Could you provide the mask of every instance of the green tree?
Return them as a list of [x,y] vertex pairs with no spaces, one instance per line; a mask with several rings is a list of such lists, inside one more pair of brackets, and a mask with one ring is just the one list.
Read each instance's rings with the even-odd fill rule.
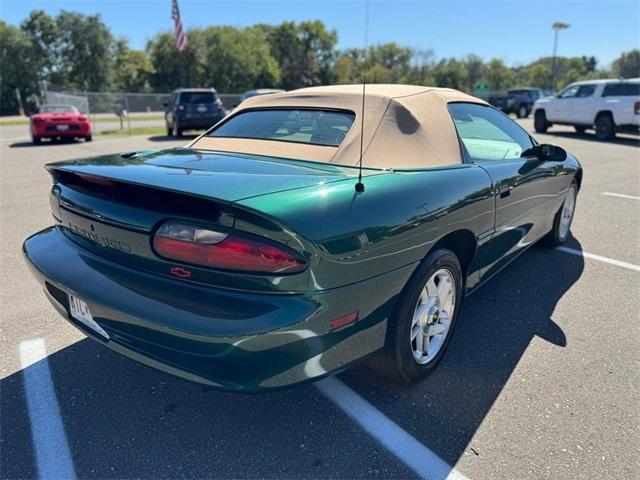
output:
[[40,78],[49,78],[56,74],[60,65],[59,51],[60,47],[60,38],[61,34],[55,19],[41,10],[33,10],[21,25],[21,29],[28,38],[30,43],[29,61],[37,67]]
[[446,87],[461,90],[465,89],[467,82],[468,74],[464,64],[460,61],[454,58],[444,59],[437,63],[433,69],[433,76],[438,87]]
[[640,77],[640,49],[635,49],[627,52],[624,52],[613,62],[612,67],[613,72],[616,77],[625,78],[633,78]]
[[114,86],[117,91],[142,92],[148,89],[150,77],[153,72],[153,67],[144,51],[129,49],[126,39],[118,39],[115,44],[114,77]]
[[485,74],[486,67],[483,61],[479,56],[472,54],[465,56],[462,62],[467,72],[466,89],[468,92],[472,92],[475,86]]
[[495,58],[489,62],[486,68],[483,79],[484,82],[488,84],[490,90],[495,91],[500,91],[505,90],[513,86],[514,78],[514,72],[504,64],[502,60]]
[[80,90],[97,91],[105,91],[112,87],[114,54],[113,50],[113,38],[108,28],[102,21],[99,15],[91,15],[87,16],[62,10],[56,19],[56,24],[60,34],[59,38],[60,44],[59,48],[60,68],[59,72],[61,81],[67,87]]
[[33,45],[23,31],[0,20],[0,113],[3,115],[20,114],[20,106],[16,93],[16,89],[23,100],[29,95],[38,92],[38,62],[31,57]]
[[321,21],[306,21],[299,24],[292,22],[285,22],[276,26],[261,25],[257,26],[264,31],[270,47],[271,54],[276,60],[280,68],[282,87],[286,89],[291,89],[314,85],[333,83],[336,57],[335,46],[337,42],[337,33],[333,30],[328,32]]

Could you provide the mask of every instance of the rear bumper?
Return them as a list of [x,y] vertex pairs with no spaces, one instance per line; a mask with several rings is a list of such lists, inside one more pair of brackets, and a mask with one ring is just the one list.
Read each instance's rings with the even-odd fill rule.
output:
[[72,137],[83,137],[91,134],[91,128],[90,124],[87,123],[83,124],[70,124],[68,130],[57,130],[56,125],[51,125],[32,129],[33,135],[43,138]]
[[200,116],[184,117],[178,118],[178,124],[182,130],[192,129],[207,129],[217,123],[224,118],[224,114],[221,113],[214,116],[198,117]]
[[[383,347],[387,320],[397,295],[413,270],[413,264],[380,277],[339,289],[301,295],[273,295],[208,288],[176,280],[163,278],[111,262],[76,245],[54,226],[29,237],[22,246],[27,261],[50,301],[64,318],[107,347],[140,362],[178,376],[229,391],[252,392],[282,387],[319,378],[344,368],[353,362]],[[109,335],[111,339],[106,340],[72,319],[69,314],[67,293],[71,293],[87,303],[94,319]],[[331,320],[355,311],[360,311],[359,321],[331,332]]]

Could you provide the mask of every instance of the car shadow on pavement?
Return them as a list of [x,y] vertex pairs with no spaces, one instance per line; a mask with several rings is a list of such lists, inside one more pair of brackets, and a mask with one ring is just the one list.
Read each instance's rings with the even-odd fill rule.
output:
[[180,137],[164,135],[158,135],[148,136],[148,140],[155,142],[177,141],[180,140],[190,141],[193,140],[199,136],[199,134],[185,134]]
[[618,135],[614,138],[609,140],[599,140],[594,133],[588,132],[583,133],[562,131],[555,132],[551,130],[546,132],[547,135],[568,139],[587,141],[620,145],[636,147],[640,147],[640,136],[631,134],[627,134],[624,136]]
[[67,146],[71,144],[84,143],[84,140],[75,140],[53,141],[44,141],[39,144],[35,144],[29,140],[27,141],[23,141],[15,142],[9,145],[9,148],[39,147],[63,146]]
[[[39,476],[38,468],[49,438],[32,439],[33,399],[28,374],[46,364],[56,393],[44,405],[58,407],[75,474],[80,478],[303,478],[411,478],[416,476],[310,385],[261,395],[241,395],[219,392],[165,374],[132,362],[86,338],[1,381],[0,457],[11,461],[3,461],[2,478],[31,478]],[[493,405],[532,340],[540,338],[561,349],[570,341],[552,318],[556,304],[581,275],[585,264],[582,257],[535,246],[466,300],[450,348],[441,365],[425,382],[411,386],[395,384],[360,366],[340,375],[341,380],[410,434],[453,466],[471,447],[471,439]],[[568,246],[580,250],[580,244],[572,239]],[[45,436],[56,430],[38,429]],[[60,443],[59,437],[49,444]]]

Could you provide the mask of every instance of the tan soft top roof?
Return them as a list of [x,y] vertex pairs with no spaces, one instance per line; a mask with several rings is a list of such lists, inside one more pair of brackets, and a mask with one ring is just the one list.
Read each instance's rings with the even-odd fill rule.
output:
[[[364,122],[364,145],[363,166],[383,168],[418,168],[461,163],[460,147],[452,119],[447,109],[447,103],[461,101],[487,105],[484,101],[456,90],[408,85],[387,85],[374,84],[366,86],[366,96]],[[362,115],[362,85],[338,85],[306,88],[284,93],[253,97],[243,102],[233,115],[248,109],[284,107],[312,107],[351,110],[356,116],[353,125],[340,146],[336,147],[253,139],[200,136],[189,147],[201,149],[256,154],[354,166],[358,165]]]

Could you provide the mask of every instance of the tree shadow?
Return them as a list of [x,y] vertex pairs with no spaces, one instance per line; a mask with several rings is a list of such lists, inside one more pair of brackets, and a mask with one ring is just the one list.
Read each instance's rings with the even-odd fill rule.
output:
[[[416,476],[310,385],[262,395],[241,395],[219,392],[165,374],[128,360],[85,339],[43,359],[48,364],[76,473],[79,478],[206,478],[307,478],[408,478]],[[582,274],[584,258],[535,246],[466,300],[451,346],[439,368],[425,381],[411,387],[390,382],[361,366],[339,375],[343,381],[431,450],[453,465],[467,449],[469,442],[496,400],[532,340],[537,336],[562,349],[568,341],[560,327],[551,319],[557,303]],[[25,373],[38,363],[1,381],[0,427],[2,434],[0,457],[12,461],[3,463],[2,478],[37,477],[37,454],[31,435]],[[579,243],[571,239],[570,247],[580,249]]]

